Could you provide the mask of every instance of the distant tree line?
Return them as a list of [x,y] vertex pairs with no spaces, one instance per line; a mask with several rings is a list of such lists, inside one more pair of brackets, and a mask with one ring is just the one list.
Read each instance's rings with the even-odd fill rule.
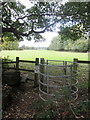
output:
[[48,50],[52,50],[63,51],[72,51],[85,52],[89,51],[89,45],[90,47],[89,43],[90,44],[89,42],[89,38],[85,38],[83,37],[79,39],[74,41],[70,39],[66,40],[62,40],[60,35],[57,36],[52,39],[51,45],[48,47]]
[[26,46],[24,45],[20,47],[19,50],[35,50],[36,48],[32,46],[33,47]]
[[19,50],[46,50],[48,48],[46,47],[38,47],[30,46],[32,47],[28,46],[26,46],[24,45],[20,47]]

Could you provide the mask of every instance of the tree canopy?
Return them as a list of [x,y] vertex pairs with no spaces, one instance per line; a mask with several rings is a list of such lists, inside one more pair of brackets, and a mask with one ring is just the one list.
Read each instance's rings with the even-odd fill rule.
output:
[[28,9],[23,5],[19,2],[2,2],[2,36],[7,36],[11,38],[10,40],[14,40],[13,37],[20,41],[21,39],[22,41],[24,36],[25,37],[29,40],[31,40],[33,37],[35,41],[45,40],[44,39],[40,33],[44,33],[46,31],[50,31],[57,30],[57,26],[59,30],[59,34],[61,34],[62,38],[65,37],[71,38],[74,40],[78,39],[79,38],[83,35],[89,32],[90,24],[89,18],[90,14],[89,10],[90,6],[90,2],[68,2],[65,4],[64,5],[56,2],[35,2],[35,4],[34,5],[31,1],[29,4],[33,4],[31,5],[33,6]]
[[50,50],[64,51],[72,51],[85,52],[89,51],[90,47],[89,49],[90,43],[88,43],[88,40],[90,39],[84,39],[86,38],[82,37],[80,39],[73,41],[71,39],[65,40],[61,39],[61,35],[57,35],[59,36],[54,37],[51,42],[50,46],[47,48]]

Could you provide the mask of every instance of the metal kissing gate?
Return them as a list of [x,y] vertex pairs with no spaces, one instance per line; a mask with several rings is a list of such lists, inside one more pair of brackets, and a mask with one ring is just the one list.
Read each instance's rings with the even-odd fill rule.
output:
[[61,99],[61,98],[66,96],[70,98],[68,99],[75,100],[76,100],[78,96],[77,91],[78,93],[78,89],[77,84],[78,84],[77,75],[78,75],[77,68],[77,63],[75,62],[64,61],[54,60],[47,60],[46,62],[42,60],[40,61],[42,61],[39,65],[39,95],[41,99],[45,101],[49,99],[53,98],[57,100],[58,98]]

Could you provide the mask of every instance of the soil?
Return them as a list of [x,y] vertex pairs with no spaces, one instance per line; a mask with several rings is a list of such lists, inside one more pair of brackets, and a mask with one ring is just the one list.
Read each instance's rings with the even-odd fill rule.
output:
[[13,119],[22,118],[34,118],[35,116],[35,109],[33,109],[33,104],[38,102],[40,98],[39,99],[38,92],[38,88],[34,88],[32,84],[34,83],[31,82],[27,82],[29,83],[23,83],[18,87],[14,87],[13,89],[12,96],[11,94],[12,100],[10,101],[10,105],[6,108],[7,109],[3,111],[3,119],[8,118],[15,118]]
[[[43,103],[39,96],[39,92],[38,87],[36,88],[33,87],[33,81],[29,81],[25,83],[21,83],[21,85],[16,87],[13,87],[12,94],[11,93],[11,98],[12,98],[10,102],[9,100],[8,106],[3,112],[3,119],[1,120],[11,119],[16,120],[21,118],[22,119],[38,118],[36,117],[39,116],[40,116],[41,112],[46,112],[44,111],[48,112],[47,111],[48,106],[42,106],[42,102]],[[65,111],[65,113],[63,110],[61,114],[61,110],[60,113],[59,115],[59,109],[60,111],[61,109],[60,105],[59,107],[58,105],[57,108],[53,108],[53,111],[51,112],[57,112],[58,114],[57,118],[54,118],[54,120],[62,120],[62,115],[63,115],[65,119],[65,115],[66,116],[66,120],[67,120],[68,117],[73,118],[69,120],[74,120],[74,114],[73,116],[72,112],[68,111],[69,112]],[[84,114],[83,112],[83,110],[81,114],[81,112],[78,112],[78,118],[81,119],[87,117],[87,110]],[[82,100],[83,97],[81,96],[85,95],[84,97],[88,96],[82,93],[87,93],[87,89],[86,91],[80,90],[79,93],[79,100]],[[78,101],[77,103],[79,104]],[[58,112],[57,111],[58,108]]]

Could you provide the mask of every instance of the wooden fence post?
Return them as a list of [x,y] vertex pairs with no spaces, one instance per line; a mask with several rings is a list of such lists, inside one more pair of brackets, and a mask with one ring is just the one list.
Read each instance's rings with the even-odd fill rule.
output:
[[64,61],[63,64],[65,67],[63,67],[65,77],[64,80],[64,85],[66,85],[66,80],[67,68],[67,61]]
[[89,68],[88,75],[88,117],[90,117],[90,63],[88,66],[89,67],[88,70]]
[[[76,58],[74,58],[73,63],[74,61],[73,66],[73,74],[76,74],[77,72],[77,65],[78,59]],[[75,77],[76,77],[76,76],[75,75]]]
[[39,83],[38,85],[38,68],[39,62],[39,58],[35,58],[37,59],[34,61],[36,61],[35,66],[36,71],[34,75],[34,87],[38,87]]
[[[75,82],[76,82],[75,78],[76,80],[77,79],[77,75],[74,74],[77,74],[77,67],[78,59],[76,58],[74,58],[73,63],[73,73],[72,74],[76,76],[73,76],[72,81]],[[73,79],[73,78],[74,78],[74,79]]]
[[16,57],[16,71],[20,70],[19,69],[19,57]]
[[[45,66],[43,64],[45,64],[45,59],[43,58],[40,59],[40,64],[41,64],[43,65],[40,65],[40,73],[44,74],[45,70],[45,68],[44,70]],[[42,75],[40,75],[40,80],[43,84],[44,80],[44,76]],[[45,88],[43,86],[43,85],[41,85],[41,89]]]

